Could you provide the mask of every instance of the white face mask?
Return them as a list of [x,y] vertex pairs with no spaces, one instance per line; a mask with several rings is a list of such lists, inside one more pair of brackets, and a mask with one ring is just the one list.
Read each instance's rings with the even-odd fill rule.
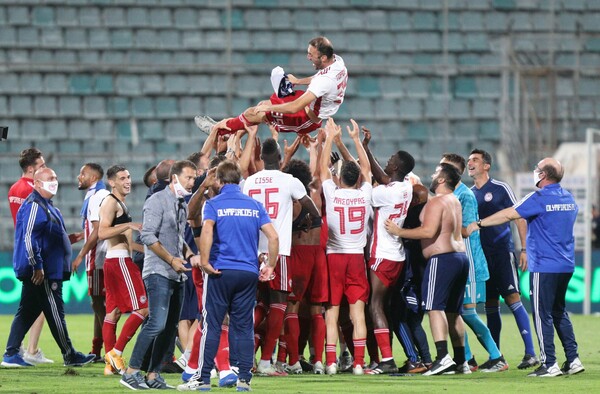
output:
[[541,175],[541,170],[540,172],[537,168],[533,170],[533,182],[535,187],[538,187],[538,185],[541,180],[539,177],[540,173]]
[[178,198],[182,198],[190,195],[191,193],[184,188],[179,181],[179,179],[177,175],[175,175],[176,181],[178,182],[173,184],[175,193]]
[[42,186],[41,188],[54,196],[57,192],[59,183],[58,181],[42,181],[41,180]]

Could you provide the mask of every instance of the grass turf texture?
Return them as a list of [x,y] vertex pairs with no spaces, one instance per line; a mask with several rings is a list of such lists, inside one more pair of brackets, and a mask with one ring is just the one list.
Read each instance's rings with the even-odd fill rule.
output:
[[[503,328],[500,348],[511,367],[507,372],[486,374],[478,371],[470,375],[424,377],[419,375],[415,376],[392,377],[384,375],[366,376],[354,376],[350,374],[339,374],[334,376],[306,374],[280,378],[255,376],[252,381],[253,391],[279,393],[349,393],[426,392],[497,393],[524,392],[530,393],[543,392],[553,393],[562,392],[596,392],[600,386],[600,351],[597,344],[597,336],[600,329],[600,318],[596,316],[589,317],[577,315],[571,316],[579,346],[580,357],[587,371],[577,375],[548,378],[529,378],[525,376],[533,369],[519,371],[516,367],[523,356],[523,346],[512,315],[503,315]],[[14,369],[0,368],[0,393],[110,393],[131,391],[118,383],[119,376],[103,376],[104,363],[98,363],[79,368],[67,368],[62,366],[62,356],[48,329],[46,324],[40,340],[40,347],[48,358],[55,360],[54,364]],[[68,315],[67,322],[70,336],[77,350],[87,353],[91,345],[92,315]],[[472,349],[479,363],[486,361],[486,352],[475,339],[475,335],[469,330],[469,337]],[[0,315],[1,340],[6,341],[13,316]],[[396,362],[400,365],[405,359],[400,344],[395,340],[393,345]],[[166,382],[175,386],[181,383],[180,374],[165,374]],[[213,392],[232,392],[236,389],[220,389],[216,378],[213,382]],[[562,348],[556,337],[559,366],[564,360]],[[127,361],[136,338],[126,347],[125,356]],[[425,317],[425,329],[429,336],[429,328]],[[435,357],[435,349],[430,340],[430,346]],[[125,320],[123,316],[119,329]]]

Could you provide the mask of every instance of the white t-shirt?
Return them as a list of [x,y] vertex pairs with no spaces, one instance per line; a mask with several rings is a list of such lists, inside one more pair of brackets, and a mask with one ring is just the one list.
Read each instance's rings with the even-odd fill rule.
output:
[[401,238],[390,234],[386,230],[384,224],[386,219],[390,219],[400,227],[402,227],[407,214],[408,209],[412,199],[412,186],[409,182],[406,181],[402,182],[391,182],[387,185],[380,185],[374,188],[372,194],[372,205],[375,209],[375,213],[370,250],[370,257],[378,259],[381,258],[396,261],[405,261],[405,252]]
[[[96,221],[99,222],[100,206],[105,197],[109,195],[109,191],[105,189],[100,189],[90,197],[87,210],[87,217],[84,230],[84,237],[85,242],[94,229],[92,222]],[[98,240],[96,246],[91,249],[85,257],[86,265],[86,270],[95,269],[103,269],[104,262],[108,245],[105,240]]]
[[327,253],[358,254],[363,254],[367,240],[368,220],[371,213],[371,204],[372,186],[370,183],[364,182],[359,189],[350,189],[337,187],[331,179],[327,179],[322,185],[323,190],[326,202],[326,213],[328,229]]
[[[244,183],[243,188],[243,193],[262,203],[266,210],[279,236],[279,254],[289,256],[291,249],[293,214],[293,200],[298,200],[307,195],[306,190],[301,181],[289,174],[276,170],[262,170],[247,178]],[[266,236],[261,231],[259,242],[259,252],[264,253],[268,252],[268,244]]]
[[333,116],[338,110],[343,101],[347,84],[348,77],[348,73],[343,60],[340,56],[334,55],[335,60],[333,64],[321,70],[314,75],[307,89],[318,98],[310,104],[310,107],[317,116],[322,119],[327,119]]

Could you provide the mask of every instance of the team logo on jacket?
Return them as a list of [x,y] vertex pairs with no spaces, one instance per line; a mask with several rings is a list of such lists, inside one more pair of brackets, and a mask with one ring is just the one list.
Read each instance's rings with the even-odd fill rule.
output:
[[58,283],[56,282],[52,282],[51,287],[52,291],[56,291],[58,288]]
[[493,198],[493,194],[489,192],[485,194],[484,199],[486,202],[490,202]]

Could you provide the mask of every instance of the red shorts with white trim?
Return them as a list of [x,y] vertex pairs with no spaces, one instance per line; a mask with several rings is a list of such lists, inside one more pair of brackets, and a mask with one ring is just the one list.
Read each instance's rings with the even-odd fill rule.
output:
[[290,293],[292,290],[292,276],[290,270],[289,260],[289,256],[279,255],[277,265],[274,271],[274,279],[267,282],[271,290],[280,291]]
[[325,252],[320,245],[294,245],[291,249],[291,254],[289,258],[289,264],[291,268],[292,275],[293,291],[289,297],[289,301],[302,301],[305,295],[310,303],[319,303],[328,301],[328,285],[327,264]]
[[[315,123],[308,116],[304,108],[296,113],[289,114],[285,114],[269,111],[265,113],[268,123],[274,126],[278,132],[294,132],[300,134],[307,134],[321,127],[322,122]],[[293,101],[301,96],[305,92],[301,90],[297,90],[295,95],[283,98],[279,98],[275,93],[270,98],[271,104],[281,104]]]
[[360,300],[367,303],[370,289],[366,273],[366,267],[363,254],[327,254],[327,260],[330,294],[329,303],[335,306],[340,305],[343,297],[345,295],[349,304],[353,304]]
[[106,294],[105,286],[104,281],[104,269],[91,269],[93,270],[86,271],[88,287],[88,295],[93,296],[105,296]]
[[203,292],[204,276],[203,272],[200,268],[196,267],[192,267],[192,277],[194,285],[196,289],[196,293],[198,302],[198,308],[200,314],[203,310],[203,302],[202,304],[203,296]]
[[374,274],[378,277],[385,286],[389,288],[395,284],[400,276],[405,262],[403,261],[394,261],[386,259],[380,258],[371,258],[369,262],[369,267]]
[[144,285],[139,268],[130,257],[121,257],[119,258],[106,258],[104,266],[104,274],[106,293],[106,309],[107,313],[112,312],[116,307],[123,313],[127,313],[148,307],[148,303]]

